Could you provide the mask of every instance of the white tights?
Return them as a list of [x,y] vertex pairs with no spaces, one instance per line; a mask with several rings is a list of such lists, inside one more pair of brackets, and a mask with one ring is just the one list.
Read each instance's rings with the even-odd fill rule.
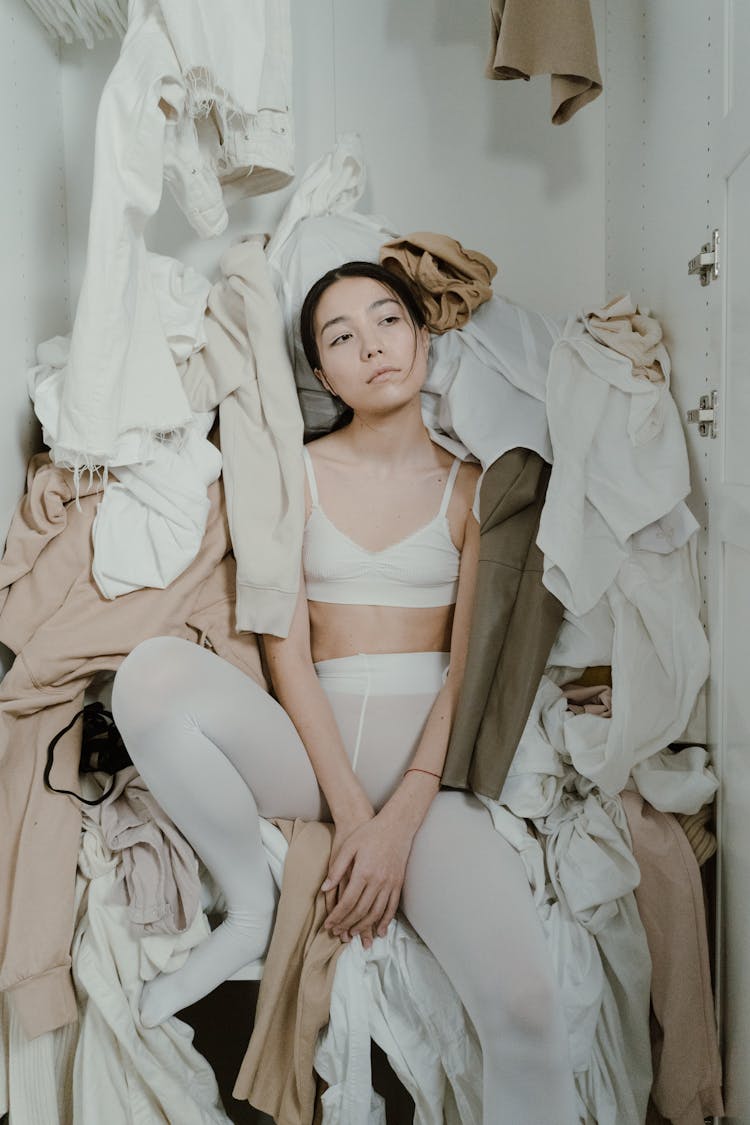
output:
[[[240,671],[207,650],[177,638],[163,637],[143,642],[124,661],[115,679],[113,713],[132,757],[146,783],[221,885],[228,906],[224,922],[196,949],[181,970],[160,976],[145,986],[141,1009],[143,1023],[151,1027],[204,995],[266,950],[273,919],[274,887],[260,840],[258,816],[327,820],[328,812],[299,734],[280,705]],[[412,845],[400,908],[445,969],[476,1028],[483,1049],[484,1122],[532,1125],[571,1125],[576,1119],[566,1035],[548,952],[519,856],[494,829],[488,813],[471,794],[444,790],[437,795]],[[441,653],[387,657],[361,657],[325,662],[317,667],[357,773],[375,809],[383,805],[410,760],[439,685]],[[387,692],[390,663],[399,666]]]

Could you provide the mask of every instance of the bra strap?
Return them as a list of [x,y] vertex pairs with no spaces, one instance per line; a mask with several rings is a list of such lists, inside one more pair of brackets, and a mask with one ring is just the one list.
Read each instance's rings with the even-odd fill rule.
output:
[[445,517],[447,512],[456,478],[462,462],[460,458],[456,457],[453,462],[445,488],[441,505],[438,515],[438,517]]
[[319,502],[317,486],[312,459],[306,447],[303,445],[303,458],[311,494],[313,507],[319,507]]

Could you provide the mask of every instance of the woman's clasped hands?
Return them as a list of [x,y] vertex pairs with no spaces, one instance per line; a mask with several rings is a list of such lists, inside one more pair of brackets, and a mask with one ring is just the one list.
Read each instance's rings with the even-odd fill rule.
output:
[[375,936],[385,936],[389,924],[395,915],[399,903],[414,832],[387,815],[386,809],[342,823],[337,823],[328,874],[320,889],[328,895],[331,906],[323,927],[346,943],[358,933],[365,948],[369,950]]

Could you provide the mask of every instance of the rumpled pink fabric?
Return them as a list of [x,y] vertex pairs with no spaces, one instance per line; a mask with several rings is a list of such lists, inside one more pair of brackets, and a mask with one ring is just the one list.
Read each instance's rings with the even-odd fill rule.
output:
[[585,686],[571,683],[561,687],[561,690],[568,700],[567,710],[576,714],[588,713],[611,719],[612,713],[612,689],[607,685]]
[[118,772],[113,794],[89,815],[97,815],[107,846],[122,858],[124,889],[130,921],[149,933],[180,934],[192,925],[200,904],[200,884],[197,857],[191,847],[153,797],[134,766]]
[[630,359],[633,365],[633,375],[656,383],[663,382],[669,376],[670,364],[667,351],[662,342],[662,329],[659,321],[633,303],[629,293],[614,299],[608,304],[600,308],[585,308],[582,314],[587,330],[597,341]]
[[417,232],[384,244],[380,251],[380,263],[391,272],[409,281],[419,292],[430,330],[438,335],[454,328],[460,328],[468,322],[474,310],[493,296],[491,281],[497,273],[497,267],[493,261],[479,251],[467,250],[457,241],[449,236],[427,232]]
[[652,986],[652,1048],[654,1075],[651,1098],[658,1112],[675,1125],[703,1125],[704,1116],[723,1116],[720,1058],[712,992],[703,891],[698,864],[685,835],[673,815],[655,810],[637,793],[625,790],[621,795],[632,838],[633,852],[641,870],[641,881],[634,894],[646,934],[653,965]]

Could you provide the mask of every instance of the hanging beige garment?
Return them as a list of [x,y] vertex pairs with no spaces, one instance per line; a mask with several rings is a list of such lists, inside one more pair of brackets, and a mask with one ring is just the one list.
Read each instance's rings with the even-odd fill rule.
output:
[[488,78],[503,80],[521,78],[528,80],[532,75],[551,74],[551,118],[553,124],[561,124],[569,120],[580,108],[596,98],[602,91],[602,81],[597,58],[596,44],[589,0],[490,0],[492,28],[491,50],[486,72]]

